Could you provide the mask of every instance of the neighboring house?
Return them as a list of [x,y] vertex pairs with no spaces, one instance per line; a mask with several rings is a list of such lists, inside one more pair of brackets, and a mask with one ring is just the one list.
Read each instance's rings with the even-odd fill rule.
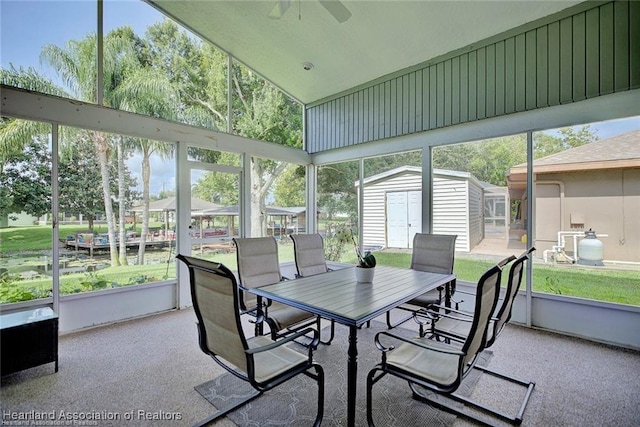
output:
[[[403,166],[368,178],[363,181],[363,245],[368,246],[379,246],[391,248],[411,248],[414,234],[422,231],[421,223],[422,195],[422,171],[421,167]],[[438,234],[457,234],[456,251],[468,252],[484,238],[483,185],[469,173],[454,171],[434,169],[433,174],[433,233]]]
[[[535,244],[539,257],[558,243],[558,232],[566,232],[565,249],[570,256],[574,256],[574,244],[571,232],[578,234],[576,246],[580,246],[580,239],[584,231],[591,229],[595,231],[604,245],[604,260],[640,262],[640,130],[581,146],[533,161],[533,167],[535,184],[534,225]],[[508,185],[511,198],[523,200],[521,213],[526,212],[523,192],[526,185],[526,164],[511,167],[508,178]]]
[[38,218],[25,212],[19,213],[13,213],[8,215],[8,221],[6,225],[1,225],[4,227],[20,227],[37,225],[39,222]]

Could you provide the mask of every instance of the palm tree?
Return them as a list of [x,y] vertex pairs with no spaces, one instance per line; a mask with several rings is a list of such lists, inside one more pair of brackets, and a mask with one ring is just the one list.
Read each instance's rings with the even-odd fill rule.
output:
[[[128,73],[126,78],[114,91],[111,100],[112,105],[119,109],[172,120],[176,118],[179,110],[179,95],[164,72],[144,66],[142,59],[133,66],[137,67]],[[134,149],[142,154],[141,174],[142,178],[142,223],[137,262],[138,266],[144,264],[144,258],[149,220],[150,186],[151,169],[150,164],[150,156],[156,153],[165,158],[173,152],[173,146],[168,144],[150,140],[136,138]]]
[[[57,72],[64,83],[73,90],[77,98],[90,102],[96,102],[97,86],[96,82],[97,70],[96,65],[97,39],[93,33],[80,40],[71,40],[63,47],[52,45],[46,45],[41,53],[41,60],[50,64]],[[112,201],[112,196],[109,184],[110,180],[110,173],[108,165],[111,149],[110,138],[105,133],[94,131],[91,136],[99,162],[110,249],[111,265],[116,266],[120,265],[117,246]],[[129,47],[122,44],[120,39],[104,37],[104,84],[105,100],[108,99],[108,93],[113,87],[113,83],[121,80],[123,76],[114,74],[121,72],[122,68],[117,65],[121,52]]]
[[[103,57],[104,93],[104,105],[120,109],[170,118],[176,104],[176,97],[166,77],[160,73],[143,66],[139,52],[136,48],[139,40],[128,26],[111,31],[104,39]],[[49,45],[44,48],[42,55],[59,73],[64,82],[78,93],[80,99],[95,102],[96,83],[95,52],[96,42],[93,34],[80,41],[69,41],[65,48]],[[100,164],[106,216],[109,237],[112,265],[126,264],[126,253],[124,221],[125,197],[123,184],[125,147],[123,145],[123,138],[116,138],[116,148],[118,155],[119,194],[117,198],[120,202],[120,257],[116,244],[112,197],[109,185],[110,178],[108,164],[112,147],[111,138],[100,132],[93,132],[93,140]],[[143,228],[148,228],[148,193],[150,172],[143,172],[143,194],[147,194],[144,201]],[[146,232],[143,232],[140,247],[144,255]],[[143,168],[149,165],[148,156],[143,162]],[[142,264],[143,254],[137,261]]]

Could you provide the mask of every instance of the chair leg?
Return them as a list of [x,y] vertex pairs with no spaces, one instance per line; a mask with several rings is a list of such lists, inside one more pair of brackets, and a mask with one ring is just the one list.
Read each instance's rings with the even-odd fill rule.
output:
[[[483,372],[527,388],[519,410],[516,415],[511,415],[497,409],[487,406],[460,394],[456,393],[444,394],[439,395],[470,406],[476,409],[483,411],[511,424],[518,425],[522,423],[523,417],[525,410],[535,386],[535,382],[522,380],[493,371],[488,368],[476,365],[473,369],[477,369]],[[457,414],[474,420],[484,425],[489,425],[496,424],[482,418],[475,414],[468,412],[447,404],[442,401],[437,401],[423,395],[415,388],[415,384],[410,383],[414,398],[438,407],[443,410]]]
[[387,372],[381,371],[377,377],[376,374],[380,369],[379,368],[380,365],[377,365],[368,373],[367,378],[366,404],[367,406],[366,410],[367,414],[367,422],[369,427],[374,427],[374,424],[372,410],[372,400],[373,388],[374,384],[386,375]]
[[304,372],[305,375],[315,380],[318,384],[318,401],[317,403],[318,407],[317,416],[314,423],[314,427],[319,427],[322,421],[324,413],[324,371],[321,365],[313,362],[312,366],[315,370],[315,375],[308,370]]
[[215,420],[224,416],[228,413],[248,403],[258,397],[262,395],[262,392],[255,390],[252,394],[246,397],[242,400],[233,405],[231,405],[228,407],[217,411],[213,414],[205,419],[198,422],[194,424],[194,427],[206,426],[207,425]]
[[413,318],[413,315],[411,315],[398,322],[394,324],[391,323],[391,318],[390,311],[386,312],[386,321],[388,329],[392,329],[404,323]]
[[[330,345],[334,337],[335,333],[335,324],[334,320],[331,320],[330,327],[330,336],[328,340],[329,341],[322,341],[322,340],[319,342],[325,345]],[[318,330],[320,334],[321,332],[320,321],[319,323],[318,321]]]

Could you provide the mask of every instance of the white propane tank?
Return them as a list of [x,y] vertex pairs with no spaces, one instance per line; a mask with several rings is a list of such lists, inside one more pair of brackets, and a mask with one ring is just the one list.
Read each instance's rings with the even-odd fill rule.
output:
[[579,257],[578,264],[594,266],[603,266],[604,252],[604,244],[596,237],[596,233],[590,229],[589,231],[585,231],[585,236],[578,244],[578,255]]

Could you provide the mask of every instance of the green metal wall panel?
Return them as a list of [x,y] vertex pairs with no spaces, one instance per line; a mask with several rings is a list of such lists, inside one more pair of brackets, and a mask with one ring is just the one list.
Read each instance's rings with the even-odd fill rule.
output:
[[505,114],[505,43],[501,41],[495,44],[495,115],[499,116]]
[[476,65],[476,108],[477,118],[480,119],[486,118],[486,48],[481,48],[477,50]]
[[495,45],[490,45],[486,47],[486,79],[485,94],[486,117],[491,117],[495,116],[496,107],[495,102],[496,98],[495,94],[496,90],[495,81],[496,83],[496,62]]
[[536,107],[541,108],[549,105],[548,100],[549,84],[549,69],[548,28],[546,27],[536,29]]
[[460,115],[460,122],[464,123],[469,120],[469,75],[468,58],[468,54],[460,55],[460,99],[459,103]]
[[456,57],[452,58],[451,63],[452,96],[451,115],[451,123],[454,124],[460,123],[460,57]]
[[573,17],[572,28],[572,57],[573,61],[572,68],[572,80],[573,92],[572,101],[578,101],[586,98],[585,85],[586,87],[585,72],[585,66],[586,62],[585,55],[585,14],[581,13]]
[[586,65],[585,70],[586,98],[598,96],[599,92],[599,57],[600,53],[599,48],[599,14],[596,8],[586,12],[585,19],[585,51],[586,57],[585,56]]
[[477,120],[477,52],[475,51],[468,53],[468,120],[471,121]]
[[429,129],[437,128],[436,118],[437,106],[437,85],[436,70],[436,66],[429,66],[429,117]]
[[417,132],[423,130],[423,123],[422,121],[423,113],[422,109],[423,105],[421,95],[419,95],[423,93],[423,71],[419,69],[416,73],[415,82],[416,80],[415,93],[415,100],[414,98],[415,106],[415,116],[416,120],[415,125],[415,131]]
[[535,30],[526,32],[525,37],[525,105],[527,110],[535,109],[537,106],[537,76],[538,72],[537,67],[537,34]]
[[547,40],[548,47],[547,51],[548,57],[548,69],[547,73],[548,77],[548,82],[547,101],[549,106],[560,105],[560,26],[558,21],[547,26],[547,31],[548,35]]
[[444,125],[445,96],[444,71],[444,62],[439,62],[436,66],[436,124],[438,128],[443,127]]
[[629,68],[630,70],[630,75],[629,88],[640,88],[640,1],[634,1],[629,3],[628,24],[629,22],[629,53],[631,51]]
[[529,24],[520,31],[513,30],[503,37],[496,37],[419,66],[330,100],[307,108],[307,150],[311,153],[386,138],[420,132],[492,117],[573,102],[640,87],[640,1],[619,0],[606,3],[585,3],[556,18],[541,20],[539,25]]
[[526,110],[526,34],[520,34],[515,37],[515,107],[518,112]]
[[516,112],[515,103],[515,97],[516,85],[515,80],[516,70],[515,47],[515,38],[512,37],[505,40],[505,114]]
[[615,89],[619,90],[629,86],[629,54],[628,56],[630,38],[629,27],[629,5],[623,2],[609,6],[607,9],[608,19],[616,24],[615,31],[611,34],[607,34],[610,38],[609,45],[614,58],[612,75]]
[[451,115],[452,103],[452,79],[451,64],[451,60],[444,61],[443,79],[444,77],[444,100],[443,98],[444,105],[443,109],[444,115],[444,126],[451,125],[452,121]]

